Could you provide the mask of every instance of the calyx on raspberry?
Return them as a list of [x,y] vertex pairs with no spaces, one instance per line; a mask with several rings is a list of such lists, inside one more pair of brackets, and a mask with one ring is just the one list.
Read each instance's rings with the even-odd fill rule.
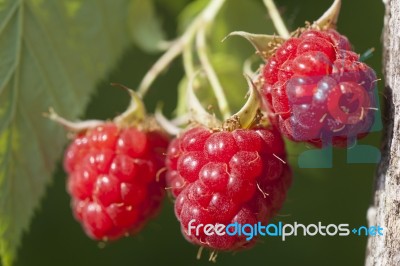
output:
[[164,167],[164,156],[168,143],[168,138],[157,126],[151,118],[146,119],[144,107],[140,99],[134,92],[129,90],[132,98],[132,102],[128,110],[111,121],[103,121],[72,123],[57,116],[53,111],[49,117],[59,122],[77,134],[65,152],[64,161],[64,168],[68,175],[67,188],[68,192],[71,196],[71,206],[75,217],[82,225],[87,235],[96,240],[115,240],[125,235],[130,235],[139,232],[149,219],[156,215],[164,195],[165,180],[163,173],[159,173],[160,169]]
[[258,122],[261,117],[259,116],[260,98],[259,93],[256,86],[251,79],[251,78],[245,75],[249,90],[247,101],[241,109],[229,119],[228,119],[223,123],[219,120],[213,115],[209,114],[202,106],[195,94],[192,83],[194,79],[190,80],[188,84],[187,93],[187,100],[190,107],[189,111],[191,115],[192,120],[209,128],[241,128],[246,129],[251,128],[254,124]]
[[367,65],[360,61],[359,55],[353,52],[351,45],[347,38],[339,33],[334,29],[339,15],[341,0],[336,0],[329,10],[318,20],[305,28],[300,28],[292,33],[292,37],[286,40],[281,37],[235,32],[230,34],[242,36],[251,42],[258,51],[259,55],[266,61],[258,80],[262,85],[260,91],[263,103],[262,108],[268,115],[272,123],[279,128],[283,135],[294,141],[303,141],[312,143],[318,146],[332,144],[339,146],[345,146],[366,135],[372,126],[377,105],[374,89],[377,78],[375,72]]
[[[214,250],[233,251],[252,247],[255,243],[255,238],[248,242],[245,236],[213,235],[208,236],[201,229],[197,235],[194,230],[189,231],[189,221],[196,220],[190,225],[222,224],[227,225],[231,223],[250,224],[265,223],[276,214],[281,207],[286,197],[286,193],[291,182],[291,170],[285,162],[286,158],[284,143],[279,133],[276,129],[259,124],[257,119],[258,97],[254,84],[248,79],[251,91],[248,101],[240,111],[225,122],[211,128],[200,123],[195,123],[187,130],[172,141],[169,146],[167,156],[167,186],[176,199],[174,204],[176,216],[180,223],[182,233],[189,242]],[[190,97],[195,97],[193,93]]]

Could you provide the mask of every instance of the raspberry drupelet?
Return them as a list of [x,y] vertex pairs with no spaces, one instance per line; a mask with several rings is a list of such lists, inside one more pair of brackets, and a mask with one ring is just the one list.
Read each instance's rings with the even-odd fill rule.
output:
[[169,141],[168,137],[153,117],[147,115],[141,97],[133,91],[120,84],[112,84],[126,89],[131,98],[131,102],[126,111],[111,120],[90,120],[78,122],[71,122],[61,117],[50,108],[47,117],[65,127],[73,136],[72,141],[67,148],[64,155],[64,168],[67,174],[67,190],[71,197],[71,206],[75,217],[81,224],[87,235],[93,239],[103,241],[116,240],[124,236],[132,235],[139,232],[149,219],[155,216],[159,209],[165,193],[165,157]]
[[359,59],[359,55],[353,52],[348,39],[333,29],[322,30],[310,29],[305,29],[296,37],[292,37],[281,44],[267,61],[263,69],[262,77],[264,82],[261,92],[263,101],[263,108],[269,116],[272,123],[279,128],[283,135],[294,141],[309,142],[319,146],[332,143],[337,146],[344,146],[366,135],[372,126],[377,105],[374,91],[377,78],[375,72]]
[[156,180],[158,171],[165,165],[163,161],[168,141],[165,135],[157,131],[144,131],[135,127],[119,128],[116,124],[109,122],[87,130],[76,137],[65,152],[64,167],[68,175],[68,191],[72,198],[72,208],[76,219],[81,222],[86,233],[92,238],[98,240],[115,240],[126,234],[131,234],[139,231],[146,222],[156,214],[164,195],[165,179],[161,176]]
[[238,129],[231,131],[213,131],[203,126],[197,126],[188,130],[170,143],[167,155],[167,185],[175,199],[175,214],[180,223],[182,233],[189,242],[214,250],[231,251],[249,248],[255,244],[255,238],[248,242],[245,236],[214,235],[208,236],[202,232],[198,235],[188,231],[188,225],[191,220],[195,219],[193,226],[200,224],[228,224],[236,222],[240,224],[255,224],[259,222],[266,224],[270,218],[274,216],[281,207],[286,197],[286,193],[291,183],[291,171],[285,162],[286,158],[284,143],[278,131],[272,128]]

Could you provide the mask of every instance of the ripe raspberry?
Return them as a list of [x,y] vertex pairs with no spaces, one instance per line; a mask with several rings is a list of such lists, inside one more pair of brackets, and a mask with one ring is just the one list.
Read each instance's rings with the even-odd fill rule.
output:
[[189,130],[171,142],[167,155],[167,185],[176,199],[175,204],[175,215],[180,222],[182,233],[189,242],[217,250],[233,251],[248,248],[255,244],[255,238],[248,243],[245,236],[214,235],[208,236],[202,232],[197,236],[194,231],[189,234],[188,225],[193,218],[197,221],[191,225],[206,224],[228,224],[237,222],[241,224],[255,224],[259,222],[265,224],[281,207],[285,199],[287,190],[291,182],[291,173],[289,167],[280,160],[286,158],[283,140],[277,130],[261,128],[252,130],[246,129],[236,129],[230,132],[226,131],[214,132],[202,126],[198,126]]
[[68,191],[72,198],[72,208],[76,219],[81,222],[86,233],[92,238],[98,240],[115,240],[126,234],[131,234],[139,231],[148,220],[155,215],[158,210],[164,194],[164,179],[156,180],[157,173],[163,166],[163,155],[168,144],[167,138],[161,133],[157,131],[146,131],[133,127],[120,128],[114,123],[108,122],[79,134],[70,145],[65,153],[64,166],[65,170],[68,174]]
[[294,141],[307,141],[318,146],[332,142],[335,146],[346,146],[348,141],[353,141],[366,135],[373,123],[376,104],[374,93],[375,72],[365,64],[359,61],[359,56],[351,51],[351,46],[347,38],[332,29],[321,31],[307,29],[297,37],[293,37],[283,43],[267,61],[262,73],[265,83],[261,91],[263,102],[263,106],[269,115],[272,123],[278,127],[285,136]]

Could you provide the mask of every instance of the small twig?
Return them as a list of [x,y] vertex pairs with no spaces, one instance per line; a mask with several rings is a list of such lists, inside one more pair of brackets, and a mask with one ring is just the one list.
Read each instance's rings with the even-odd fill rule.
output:
[[190,119],[190,115],[188,114],[184,114],[181,116],[175,117],[175,118],[171,120],[171,123],[178,126],[182,125],[187,124]]
[[209,22],[213,20],[216,15],[225,1],[226,0],[210,0],[208,5],[194,20],[186,30],[185,33],[172,43],[168,50],[162,55],[150,69],[143,78],[138,88],[138,94],[143,98],[149,89],[152,84],[159,75],[176,57],[182,53],[183,49],[191,43],[195,35],[199,28],[205,27]]
[[154,116],[156,120],[165,131],[172,135],[176,135],[182,130],[172,122],[167,119],[163,114],[161,110],[161,107],[157,107],[155,112]]
[[223,115],[224,119],[228,119],[231,115],[229,105],[225,94],[221,84],[213,67],[208,57],[206,49],[206,44],[205,29],[203,26],[198,32],[196,38],[196,45],[199,58],[207,77],[216,96],[218,105],[222,115]]
[[290,33],[285,24],[273,0],[263,0],[264,3],[267,9],[275,27],[279,35],[284,38],[290,38]]
[[[183,35],[180,39],[176,40],[172,46],[165,52],[151,68],[146,74],[142,80],[138,88],[138,94],[143,98],[149,89],[152,84],[162,71],[181,53],[182,49],[188,41],[188,35]],[[189,30],[187,33],[191,33]]]
[[74,122],[68,120],[58,115],[52,107],[50,107],[47,113],[43,113],[43,116],[61,125],[68,130],[74,132],[79,132],[92,128],[96,127],[105,123],[104,121],[98,120],[90,120]]
[[190,78],[189,79],[195,74],[195,69],[193,61],[193,57],[192,50],[190,45],[184,47],[182,56],[183,58],[183,64],[186,75]]

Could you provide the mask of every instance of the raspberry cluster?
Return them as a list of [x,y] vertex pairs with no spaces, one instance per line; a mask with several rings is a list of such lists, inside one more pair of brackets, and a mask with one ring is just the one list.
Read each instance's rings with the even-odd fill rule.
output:
[[273,124],[277,126],[284,135],[293,141],[304,141],[312,143],[318,146],[332,143],[338,146],[346,146],[347,143],[363,136],[369,131],[373,123],[376,106],[374,91],[376,76],[374,71],[365,64],[359,61],[359,56],[351,50],[351,46],[347,38],[331,28],[324,31],[320,30],[306,29],[297,37],[292,37],[279,46],[273,55],[268,60],[263,70],[264,85],[261,91],[264,108],[269,115]]
[[208,224],[225,224],[236,223],[245,224],[266,223],[281,207],[285,199],[287,190],[291,183],[291,171],[284,161],[286,157],[283,140],[277,130],[260,128],[252,130],[240,129],[214,132],[201,126],[190,129],[170,143],[167,155],[167,184],[176,198],[175,205],[175,213],[180,223],[182,232],[185,237],[189,242],[216,250],[238,250],[250,247],[254,244],[254,238],[251,242],[246,241],[245,236],[213,235],[209,236],[200,231],[200,235],[196,235],[194,231],[188,233],[188,224],[193,219],[197,220],[191,225]]
[[68,191],[72,198],[72,209],[77,220],[81,222],[86,233],[92,238],[98,240],[113,240],[127,234],[132,234],[138,231],[158,210],[164,194],[165,179],[156,180],[157,173],[164,165],[164,156],[168,143],[167,137],[156,131],[143,131],[133,127],[119,129],[114,123],[106,123],[100,126],[90,129],[78,135],[70,145],[65,153],[64,166],[65,170],[68,174]]

